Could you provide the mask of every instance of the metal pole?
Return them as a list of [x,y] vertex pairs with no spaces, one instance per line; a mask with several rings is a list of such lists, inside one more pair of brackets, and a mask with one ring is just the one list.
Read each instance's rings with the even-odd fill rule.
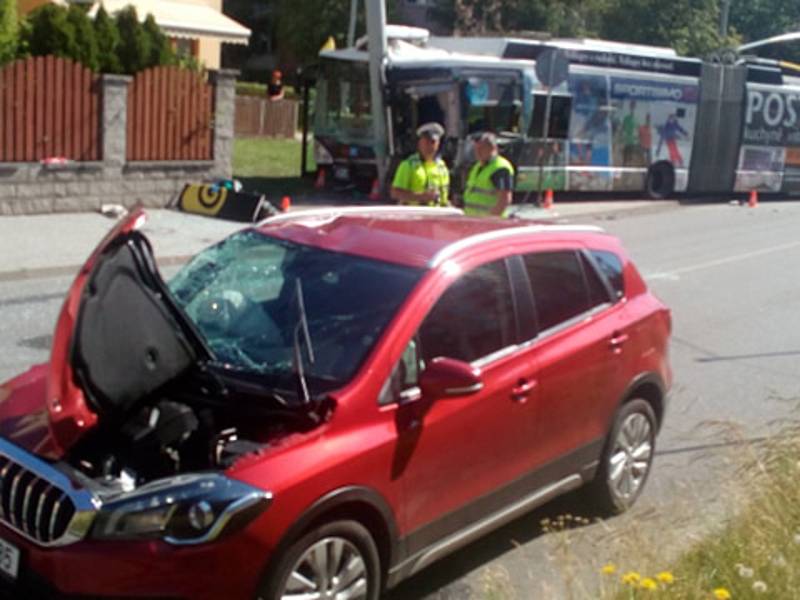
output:
[[383,69],[387,54],[386,19],[386,12],[384,0],[366,0],[367,16],[367,27],[369,54],[371,102],[376,160],[380,189],[383,190],[386,178],[387,136],[386,110],[384,101],[383,84]]
[[[551,109],[552,90],[552,86],[547,86],[547,91],[543,131],[543,143],[540,150],[539,163],[538,191],[537,196],[537,205],[541,207],[542,202],[543,179],[545,150],[549,142],[549,125]],[[549,55],[549,72],[553,74],[556,55],[552,51]]]
[[307,170],[308,138],[309,122],[309,91],[310,85],[309,81],[304,80],[303,95],[303,123],[301,165],[301,177],[305,177]]
[[728,32],[729,12],[730,8],[731,0],[721,0],[720,26],[720,30],[719,32],[721,37],[726,37]]
[[359,0],[351,0],[351,5],[350,18],[347,41],[347,47],[353,47],[355,42],[355,35],[357,16],[358,8],[358,4]]

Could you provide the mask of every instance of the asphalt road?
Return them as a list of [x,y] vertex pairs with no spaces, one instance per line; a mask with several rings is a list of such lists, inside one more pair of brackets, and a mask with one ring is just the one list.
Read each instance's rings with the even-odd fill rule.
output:
[[[572,531],[569,536],[541,532],[540,519],[566,513],[593,516],[577,495],[558,501],[522,518],[444,560],[396,589],[391,598],[480,598],[488,596],[535,598],[590,597],[599,579],[595,568],[610,559],[632,568],[651,554],[666,561],[700,533],[720,522],[734,494],[731,486],[738,478],[737,459],[747,454],[748,443],[771,435],[795,417],[800,377],[797,364],[800,353],[800,280],[797,275],[800,264],[800,202],[763,203],[756,209],[725,205],[682,206],[650,214],[619,215],[612,219],[590,219],[622,239],[653,290],[672,308],[674,324],[672,353],[675,381],[669,411],[659,443],[655,469],[641,502],[627,515]],[[46,360],[52,328],[69,278],[50,278],[0,283],[0,381],[38,361]]]

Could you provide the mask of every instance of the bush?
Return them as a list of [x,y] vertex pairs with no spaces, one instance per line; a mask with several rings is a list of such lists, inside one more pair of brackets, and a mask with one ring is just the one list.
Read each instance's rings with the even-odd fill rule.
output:
[[74,47],[69,49],[70,55],[69,57],[84,65],[94,71],[98,71],[100,64],[98,46],[93,23],[86,13],[84,9],[77,5],[73,4],[68,7],[66,20],[68,24],[73,30]]
[[0,0],[0,65],[1,65],[14,59],[17,53],[18,37],[17,0]]
[[108,73],[117,74],[122,73],[122,66],[118,54],[121,40],[119,31],[116,23],[108,14],[104,7],[101,5],[96,14],[94,22],[94,31],[99,55],[100,69],[104,73]]

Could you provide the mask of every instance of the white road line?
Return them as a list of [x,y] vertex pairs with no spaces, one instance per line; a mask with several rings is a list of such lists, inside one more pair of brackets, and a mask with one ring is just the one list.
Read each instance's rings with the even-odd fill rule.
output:
[[669,271],[650,274],[645,277],[648,280],[663,279],[677,281],[681,275],[705,269],[737,262],[777,252],[800,247],[800,241],[796,241],[785,244],[730,256],[700,263]]

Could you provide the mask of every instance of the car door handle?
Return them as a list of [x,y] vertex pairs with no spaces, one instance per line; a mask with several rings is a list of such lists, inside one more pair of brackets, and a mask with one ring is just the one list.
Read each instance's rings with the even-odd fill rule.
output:
[[512,388],[512,398],[515,402],[522,403],[526,402],[531,391],[535,389],[538,384],[537,380],[533,379],[520,379],[515,387]]
[[627,334],[619,332],[614,332],[609,342],[609,346],[612,350],[616,352],[620,352],[623,345],[628,341],[629,337]]

